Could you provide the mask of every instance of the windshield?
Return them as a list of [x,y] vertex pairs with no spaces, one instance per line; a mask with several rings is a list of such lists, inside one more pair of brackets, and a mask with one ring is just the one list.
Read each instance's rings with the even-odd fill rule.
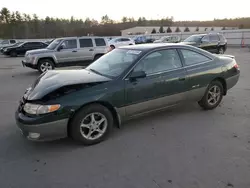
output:
[[194,35],[192,36],[191,36],[184,40],[184,42],[200,42],[200,41],[203,36]]
[[54,50],[63,39],[57,39],[55,40],[51,43],[49,45],[47,48],[47,49],[52,50]]
[[86,69],[101,75],[112,78],[118,77],[120,75],[138,58],[141,52],[142,51],[137,50],[119,49],[115,49],[110,52],[106,54],[88,66]]

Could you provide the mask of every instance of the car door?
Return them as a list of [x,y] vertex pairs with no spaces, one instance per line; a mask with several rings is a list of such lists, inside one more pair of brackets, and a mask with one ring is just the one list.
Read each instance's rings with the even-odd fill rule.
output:
[[61,43],[58,47],[56,53],[55,51],[55,55],[59,64],[61,64],[61,66],[71,65],[76,64],[74,63],[78,60],[79,54],[77,44],[77,39],[66,39],[61,42]]
[[[174,48],[173,50],[162,50],[153,52],[148,55],[139,62],[136,66],[132,72],[144,71],[147,77],[134,80],[126,79],[125,89],[126,113],[128,117],[147,112],[167,107],[175,104],[183,100],[185,100],[185,96],[180,93],[185,92],[185,84],[186,72],[182,65],[181,61],[177,52]],[[175,55],[175,61],[170,60],[170,55],[171,53]]]
[[94,58],[95,49],[92,38],[82,38],[80,39],[79,40],[80,46],[79,51],[78,49],[79,55],[78,60],[84,63],[84,62],[93,60]]
[[16,47],[16,53],[20,55],[24,55],[26,52],[26,51],[30,50],[31,45],[32,46],[31,42],[27,42],[22,45],[18,47]]
[[188,77],[187,81],[188,81],[187,87],[188,85],[188,93],[187,98],[192,101],[192,100],[196,101],[201,99],[203,96],[208,85],[209,81],[208,81],[213,73],[212,67],[213,65],[211,62],[213,59],[205,55],[193,50],[187,49],[179,49],[181,55],[182,55],[185,67],[187,72]]
[[209,35],[210,45],[210,49],[208,50],[212,53],[216,53],[218,51],[219,43],[220,39],[219,39],[218,35]]
[[206,51],[210,51],[211,45],[210,40],[208,35],[206,35],[202,37],[201,41],[200,48],[206,50]]

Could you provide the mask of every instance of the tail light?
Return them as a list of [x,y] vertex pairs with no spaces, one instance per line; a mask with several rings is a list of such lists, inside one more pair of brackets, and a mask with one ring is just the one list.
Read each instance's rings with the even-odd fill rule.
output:
[[239,66],[235,61],[234,67],[236,70],[240,70]]

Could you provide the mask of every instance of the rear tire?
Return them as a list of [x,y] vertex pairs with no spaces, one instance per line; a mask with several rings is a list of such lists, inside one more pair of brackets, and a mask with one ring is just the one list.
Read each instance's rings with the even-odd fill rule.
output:
[[218,54],[224,54],[225,51],[223,47],[219,47],[218,52]]
[[111,50],[115,49],[115,47],[116,46],[112,45],[110,46]]
[[40,73],[43,73],[49,70],[53,70],[55,67],[54,62],[52,60],[48,59],[41,59],[43,60],[39,60],[37,67],[37,68]]
[[104,140],[105,140],[112,130],[114,121],[113,118],[112,113],[105,107],[99,104],[91,104],[83,108],[73,116],[73,118],[70,122],[69,132],[71,137],[75,140],[85,145],[91,145],[99,143]]
[[217,107],[220,103],[223,97],[223,92],[224,94],[223,87],[223,86],[221,82],[217,81],[212,81],[208,87],[203,97],[198,103],[203,109],[207,110],[211,110]]

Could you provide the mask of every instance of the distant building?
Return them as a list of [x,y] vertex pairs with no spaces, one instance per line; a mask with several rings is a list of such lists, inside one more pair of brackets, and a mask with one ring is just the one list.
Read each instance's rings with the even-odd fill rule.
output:
[[[137,26],[139,27],[128,28],[130,29],[121,30],[121,34],[122,36],[131,35],[147,34],[151,34],[152,30],[155,29],[157,34],[158,33],[159,33],[160,26],[147,26],[145,27],[141,26]],[[236,27],[225,27],[227,28],[221,27],[198,27],[199,31],[198,32],[222,31],[224,29],[228,30],[239,29]],[[192,33],[197,32],[197,27],[188,27],[190,32]],[[170,26],[172,33],[175,33],[177,27],[175,26],[171,27]],[[184,31],[186,27],[179,27],[180,31],[180,32],[184,32]],[[166,30],[167,32],[168,27],[163,27],[164,32],[167,33]]]

